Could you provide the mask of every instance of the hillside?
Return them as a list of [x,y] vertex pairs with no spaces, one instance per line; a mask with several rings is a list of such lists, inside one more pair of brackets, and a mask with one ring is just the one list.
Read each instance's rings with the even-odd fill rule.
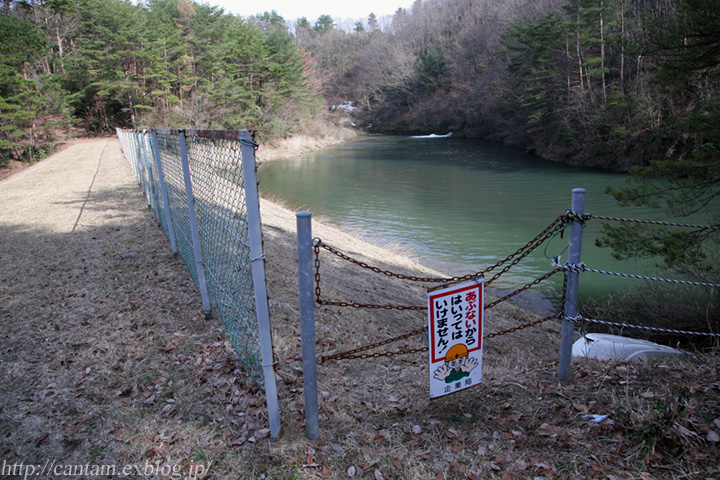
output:
[[[263,398],[243,377],[219,321],[203,318],[199,296],[181,259],[174,255],[143,199],[114,138],[85,141],[0,182],[0,384],[1,453],[7,464],[132,466],[155,472],[204,472],[196,478],[373,478],[377,479],[556,478],[713,478],[719,476],[720,380],[717,357],[699,356],[691,360],[638,363],[574,362],[570,381],[560,385],[556,379],[559,326],[551,323],[486,340],[483,383],[473,389],[431,402],[427,397],[427,374],[425,354],[320,364],[320,441],[310,443],[304,436],[293,212],[265,199],[261,201],[283,428],[279,441],[270,444]],[[334,352],[414,328],[426,321],[422,316],[324,308],[317,311],[318,354]],[[380,297],[424,300],[425,291],[384,276],[369,275],[323,256],[323,290],[330,298]],[[326,242],[383,269],[426,275],[413,261],[357,240],[331,227],[316,223],[314,232]],[[504,304],[488,311],[485,329],[491,333],[536,318],[532,312]],[[599,424],[583,416],[610,415]],[[416,336],[409,345],[423,345]]]

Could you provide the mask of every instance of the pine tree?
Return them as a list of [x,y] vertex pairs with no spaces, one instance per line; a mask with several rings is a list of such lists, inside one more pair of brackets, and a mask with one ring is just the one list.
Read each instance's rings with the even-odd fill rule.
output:
[[39,93],[30,71],[30,63],[42,57],[47,47],[46,38],[31,21],[0,15],[0,163],[5,163],[10,159],[33,159],[35,152],[39,146],[39,135],[36,122],[42,110]]
[[644,205],[661,209],[671,216],[699,215],[705,224],[715,224],[716,228],[682,232],[635,227],[606,228],[606,236],[601,245],[613,247],[616,256],[623,258],[634,256],[659,256],[667,267],[695,273],[717,281],[720,275],[717,265],[717,245],[720,241],[720,215],[716,206],[720,192],[720,60],[720,0],[681,0],[675,14],[659,17],[649,25],[646,46],[661,63],[655,82],[663,94],[658,101],[668,114],[657,129],[653,143],[649,147],[648,162],[633,169],[629,186],[607,190],[623,204]]
[[503,37],[503,43],[511,54],[510,70],[516,83],[517,103],[524,109],[527,126],[535,128],[540,128],[555,117],[556,111],[561,108],[566,93],[560,80],[561,76],[559,67],[564,61],[566,31],[563,19],[559,12],[553,12],[537,24],[524,20],[511,26]]

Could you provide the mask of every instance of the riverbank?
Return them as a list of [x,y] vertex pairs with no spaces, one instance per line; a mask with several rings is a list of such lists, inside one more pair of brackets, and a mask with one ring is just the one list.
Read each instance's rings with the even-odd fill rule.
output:
[[[429,401],[427,355],[422,352],[319,364],[320,440],[312,442],[305,439],[294,212],[266,199],[261,204],[282,429],[279,440],[271,444],[263,395],[245,377],[220,321],[203,316],[199,295],[182,259],[173,254],[114,139],[99,139],[74,146],[0,183],[0,431],[0,457],[9,465],[102,466],[186,475],[204,469],[196,478],[309,479],[366,479],[647,478],[718,477],[720,458],[718,445],[720,376],[716,359],[703,357],[691,362],[672,360],[633,364],[574,361],[570,381],[557,383],[558,324],[552,320],[530,328],[497,334],[539,318],[531,312],[503,303],[486,311],[482,384],[451,396]],[[326,307],[316,309],[317,354],[326,355],[388,339],[423,326],[427,321],[423,312]],[[320,259],[323,298],[353,302],[424,304],[427,287],[373,272],[322,251]],[[316,221],[314,234],[356,259],[393,272],[422,275],[428,271],[400,254],[388,252]],[[428,342],[421,334],[371,350],[383,352],[421,348]]]
[[328,125],[321,128],[314,136],[306,135],[295,135],[291,137],[273,142],[267,143],[261,143],[256,153],[257,158],[261,162],[290,158],[304,155],[328,146],[334,145],[357,138],[361,135],[357,130],[336,126]]

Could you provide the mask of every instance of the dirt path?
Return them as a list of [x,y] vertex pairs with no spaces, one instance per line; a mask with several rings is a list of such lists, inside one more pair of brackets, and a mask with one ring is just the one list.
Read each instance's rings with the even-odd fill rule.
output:
[[178,367],[172,357],[181,339],[197,342],[201,353],[207,344],[225,348],[218,325],[204,324],[199,316],[196,292],[183,263],[172,256],[167,242],[145,203],[116,139],[100,139],[79,143],[50,158],[0,182],[0,406],[0,456],[9,462],[42,463],[49,459],[66,464],[95,463],[117,465],[142,462],[169,417],[151,413],[157,397],[173,376],[192,378],[184,362]]
[[[173,255],[114,138],[81,142],[0,182],[0,461],[16,468],[9,475],[22,478],[30,465],[57,467],[37,477],[59,478],[76,467],[96,468],[74,478],[198,478],[285,479],[352,478],[399,479],[538,478],[718,478],[720,461],[720,374],[717,357],[699,357],[691,362],[622,363],[574,362],[571,382],[561,385],[556,381],[558,329],[553,323],[487,340],[483,384],[442,400],[428,401],[426,358],[422,355],[349,362],[332,362],[319,366],[321,439],[313,443],[304,438],[293,213],[271,202],[261,202],[283,429],[280,441],[269,444],[264,399],[243,377],[219,321],[203,319],[199,296],[182,260]],[[318,354],[331,353],[399,334],[424,324],[422,315],[323,308],[317,311]],[[323,293],[332,299],[401,303],[424,301],[425,291],[323,256]],[[419,267],[409,260],[360,241],[332,228],[316,224],[313,234],[366,262],[403,273],[417,273]],[[486,314],[486,331],[497,331],[528,321],[529,312],[504,303]],[[601,423],[590,423],[583,415],[610,415]],[[410,348],[423,344],[423,337],[407,340]]]

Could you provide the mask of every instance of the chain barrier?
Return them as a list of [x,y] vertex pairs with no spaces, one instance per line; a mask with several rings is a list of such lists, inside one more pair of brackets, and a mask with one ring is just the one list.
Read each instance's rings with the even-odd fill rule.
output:
[[446,277],[422,277],[400,274],[373,266],[353,258],[324,243],[319,238],[315,238],[313,242],[317,259],[320,247],[343,259],[371,271],[404,280],[417,282],[451,284],[480,278],[484,278],[485,274],[490,272],[514,258],[513,262],[486,282],[486,285],[498,278],[504,273],[538,247],[554,233],[563,229],[566,224],[575,220],[582,221],[582,217],[569,211],[554,220],[550,225],[532,240],[512,254],[479,272],[462,276]]
[[376,358],[386,356],[391,356],[403,354],[414,353],[427,350],[428,346],[417,348],[387,352],[360,353],[408,338],[427,332],[427,328],[420,328],[404,334],[381,341],[363,346],[347,351],[319,357],[318,363],[322,364],[329,360],[354,359]]
[[[574,222],[578,222],[584,227],[589,219],[606,220],[701,229],[719,229],[720,225],[697,225],[658,221],[642,220],[586,214],[581,215],[568,210],[532,240],[507,257],[477,273],[462,276],[446,277],[423,277],[401,274],[379,268],[358,260],[324,243],[317,237],[313,242],[315,257],[315,293],[317,305],[373,309],[421,311],[427,310],[427,306],[385,305],[323,300],[320,284],[320,248],[324,249],[340,258],[372,272],[408,281],[427,283],[440,283],[444,285],[481,278],[490,272],[507,263],[502,269],[485,282],[487,286],[505,273],[545,242],[563,234],[565,229]],[[428,351],[428,346],[398,349],[393,351],[373,352],[367,351],[428,332],[425,327],[401,335],[343,352],[322,356],[318,360],[319,365],[331,360],[379,358]],[[701,286],[719,287],[719,284],[668,279],[604,271],[588,268],[583,263],[575,264],[565,263],[539,278],[488,304],[484,308],[489,309],[515,296],[560,272],[592,272],[631,278]],[[562,312],[486,335],[487,339],[511,333],[541,324],[552,319],[564,318],[575,323],[588,322],[623,328],[631,328],[678,334],[716,336],[720,334],[697,332],[649,327],[584,318],[579,315],[574,318],[565,317]],[[567,274],[564,279],[561,304],[564,310],[567,292]]]
[[[399,336],[363,346],[343,352],[318,357],[318,364],[323,364],[328,361],[333,360],[364,359],[386,357],[422,352],[427,351],[430,347],[426,345],[421,347],[407,348],[391,351],[366,353],[370,350],[423,333],[427,334],[427,328],[424,327]],[[562,318],[563,312],[547,316],[546,317],[500,331],[491,333],[483,338],[487,339],[511,333],[541,324],[552,319]]]
[[[401,335],[346,351],[318,357],[318,364],[323,364],[328,361],[333,360],[365,359],[372,358],[388,357],[427,351],[428,345],[410,348],[409,346],[398,350],[378,352],[369,352],[367,351],[424,333],[427,335],[427,327],[423,327]],[[321,299],[319,267],[319,251],[322,244],[318,238],[314,240],[316,276],[316,301],[318,305],[376,309],[419,310],[427,310],[428,307],[380,305],[327,301]],[[536,285],[556,274],[564,270],[559,267],[552,271],[519,288],[507,295],[484,306],[487,310]],[[552,319],[562,317],[563,312],[545,317],[484,336],[487,339],[511,333],[538,325]],[[565,277],[563,286],[562,299],[562,306],[565,302],[567,283],[567,278]],[[339,252],[341,257],[356,263],[356,261]],[[391,272],[388,272],[392,276],[397,276]]]
[[520,325],[501,331],[492,333],[485,336],[484,338],[487,339],[511,333],[527,328],[538,325],[552,319],[562,317],[562,312],[556,314],[547,316],[537,320],[524,324]]
[[511,293],[488,304],[483,307],[487,310],[501,303],[538,284],[563,270],[562,268],[556,268],[550,272],[521,287],[517,289]]
[[[574,221],[579,221],[584,227],[586,218],[568,210],[556,219],[544,230],[528,243],[501,261],[477,273],[463,276],[449,277],[422,277],[400,274],[374,266],[358,260],[324,243],[317,237],[313,241],[315,272],[315,295],[316,305],[373,309],[418,311],[427,310],[426,306],[384,305],[322,300],[321,280],[320,267],[320,249],[322,248],[344,260],[377,273],[404,280],[427,283],[439,283],[446,284],[481,278],[487,273],[510,261],[511,262],[484,284],[487,285],[502,275],[546,241],[563,232],[566,227]],[[401,335],[346,351],[318,357],[318,363],[322,364],[331,360],[379,358],[427,351],[429,347],[425,345],[421,347],[407,347],[393,351],[373,352],[367,351],[424,333],[427,335],[427,328],[423,327]],[[565,270],[561,266],[521,287],[499,299],[487,304],[484,308],[489,309]],[[514,332],[538,325],[554,318],[561,318],[565,312],[563,312],[509,328],[505,330],[489,334],[484,338],[491,338]],[[566,296],[567,278],[564,279],[562,297],[562,305],[564,306]]]
[[669,329],[657,327],[645,326],[623,323],[586,318],[578,314],[576,317],[562,317],[576,324],[587,323],[592,323],[621,328],[629,328],[664,333],[672,333],[677,334],[701,336],[720,337],[720,333],[697,332],[673,329]]
[[[349,307],[356,308],[394,310],[423,311],[427,310],[427,306],[413,306],[384,304],[386,305],[354,302],[335,301],[325,300],[321,298],[322,293],[320,288],[319,259],[319,245],[315,245],[315,262],[316,272],[315,276],[316,286],[315,288],[316,302],[319,306],[326,306]],[[485,309],[489,309],[509,299],[538,284],[563,270],[563,268],[558,267],[550,272],[520,287],[514,291],[484,306]]]

